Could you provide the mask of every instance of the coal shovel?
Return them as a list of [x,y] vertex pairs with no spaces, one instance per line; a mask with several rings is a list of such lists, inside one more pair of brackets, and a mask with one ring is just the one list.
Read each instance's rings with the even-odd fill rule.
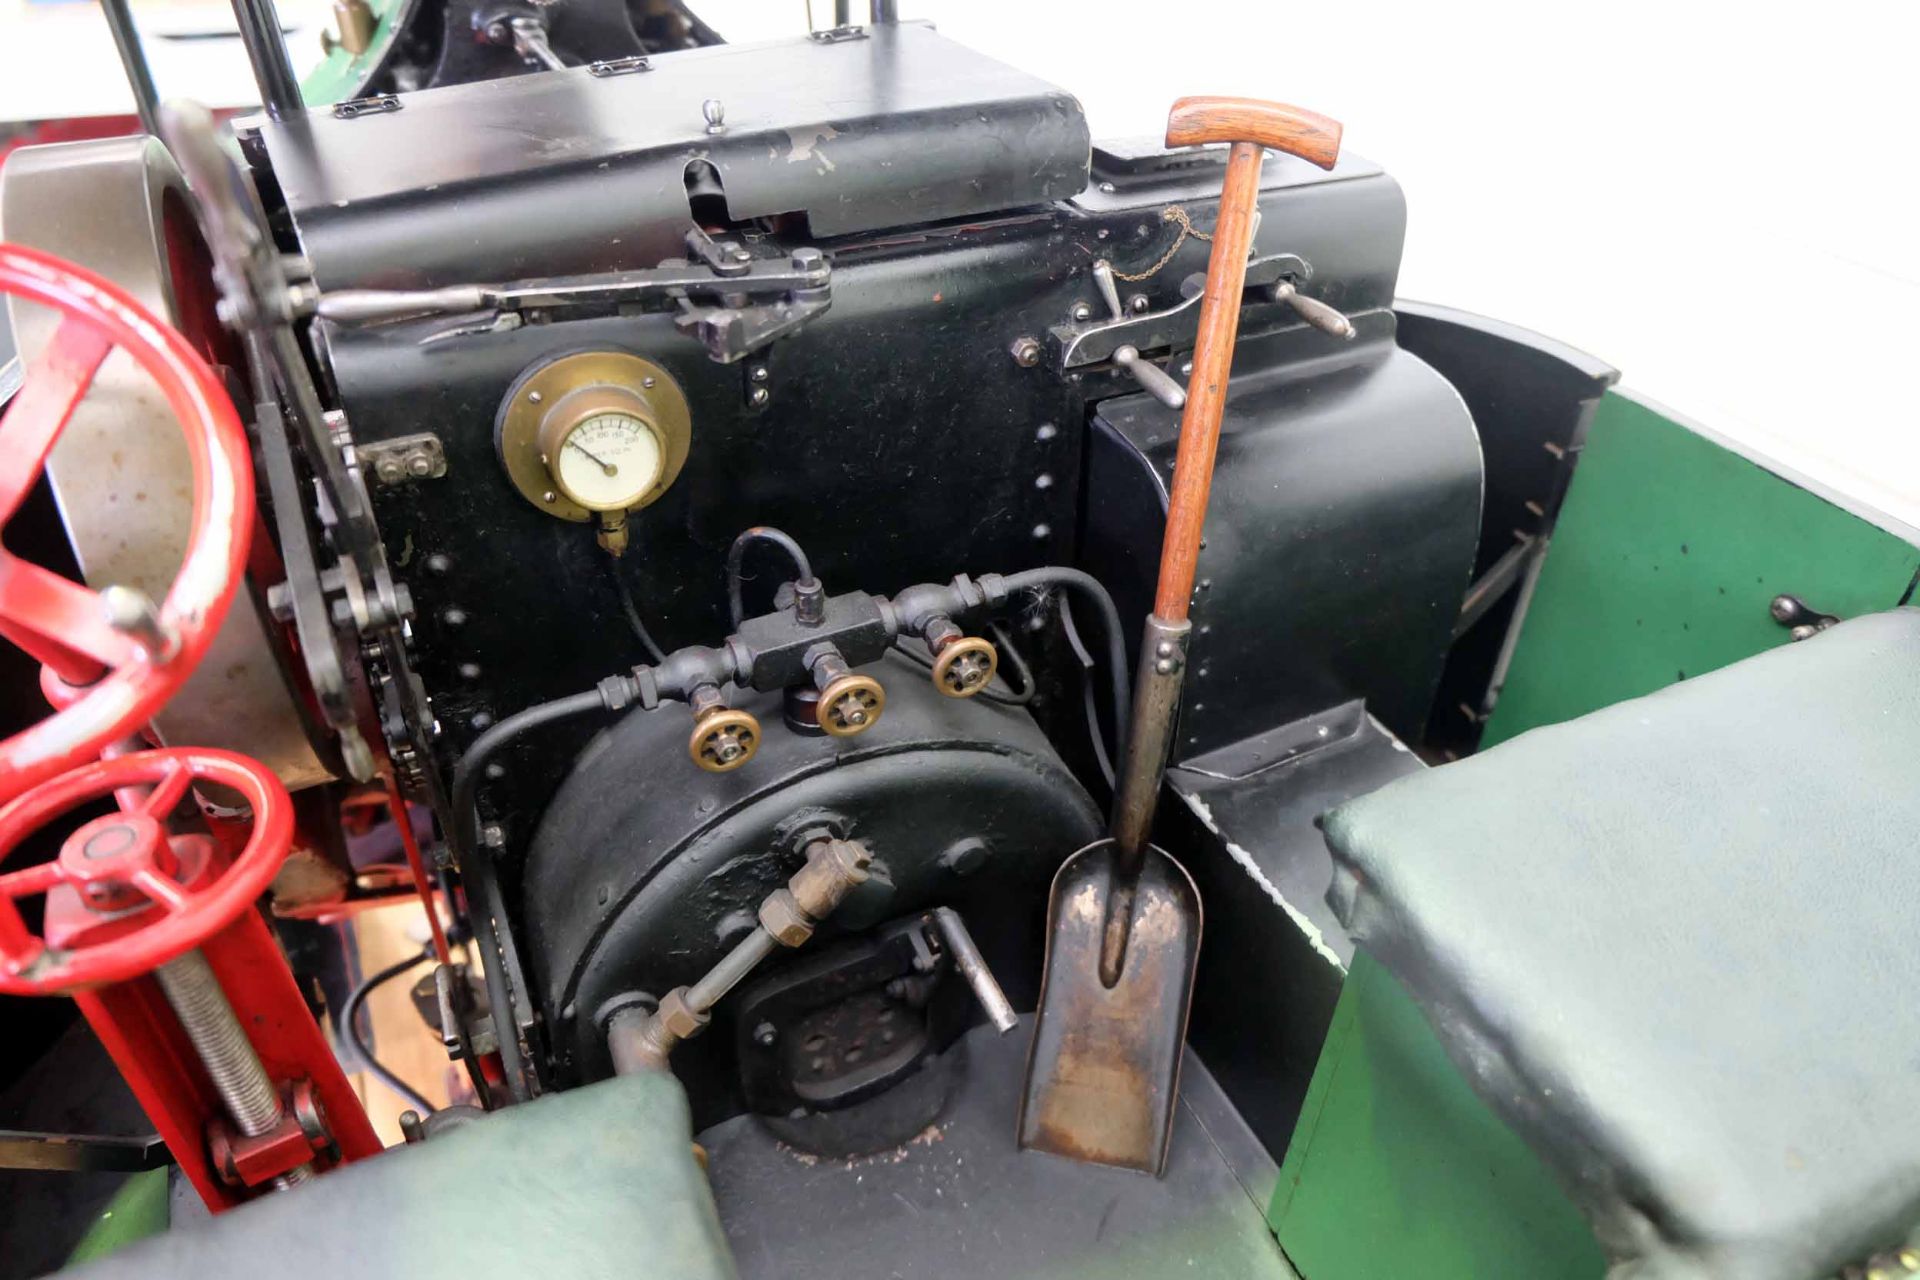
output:
[[1046,966],[1019,1121],[1019,1145],[1081,1160],[1160,1174],[1166,1161],[1202,926],[1202,906],[1193,880],[1175,859],[1149,842],[1179,709],[1190,631],[1188,616],[1254,229],[1263,147],[1283,151],[1330,170],[1339,152],[1340,124],[1291,106],[1242,99],[1185,97],[1172,108],[1166,137],[1170,148],[1228,141],[1230,148],[1202,303],[1170,495],[1155,603],[1142,638],[1133,705],[1107,838],[1078,851],[1061,867],[1052,885]]

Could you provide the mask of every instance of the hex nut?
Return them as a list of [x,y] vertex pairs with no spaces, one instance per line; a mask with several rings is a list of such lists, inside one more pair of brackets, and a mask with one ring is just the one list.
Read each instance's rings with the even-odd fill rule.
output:
[[814,920],[805,913],[790,890],[783,888],[769,895],[761,904],[758,914],[759,923],[776,942],[785,947],[793,948],[801,946],[810,938],[814,928]]
[[659,1024],[674,1036],[676,1040],[686,1040],[698,1034],[709,1023],[711,1015],[694,1011],[686,1002],[687,988],[679,987],[668,993],[661,1001],[658,1009],[654,1015]]

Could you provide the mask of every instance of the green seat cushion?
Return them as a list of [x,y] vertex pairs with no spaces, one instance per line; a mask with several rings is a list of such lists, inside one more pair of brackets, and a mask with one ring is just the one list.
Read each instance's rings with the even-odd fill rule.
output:
[[336,1171],[296,1189],[264,1198],[192,1227],[180,1228],[68,1274],[98,1280],[175,1276],[197,1280],[474,1280],[552,1276],[580,1280],[731,1280],[736,1274],[704,1175],[693,1157],[687,1104],[678,1083],[664,1074],[615,1079],[503,1110],[429,1139]]
[[1905,1239],[1920,1217],[1920,610],[1903,609],[1846,622],[1819,636],[1564,724],[1530,732],[1475,757],[1396,782],[1332,811],[1324,826],[1338,868],[1330,899],[1359,944],[1382,960],[1415,996],[1455,1063],[1487,1101],[1543,1155],[1590,1218],[1620,1277],[1739,1277],[1743,1280],[1810,1280]]

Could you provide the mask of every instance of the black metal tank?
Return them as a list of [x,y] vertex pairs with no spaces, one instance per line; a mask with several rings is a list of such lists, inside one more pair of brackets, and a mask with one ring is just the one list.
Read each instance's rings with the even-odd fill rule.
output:
[[[779,694],[740,701],[768,728],[759,755],[735,773],[703,773],[686,755],[689,718],[680,706],[630,714],[587,745],[534,834],[524,876],[525,946],[533,989],[545,1013],[557,1083],[587,1081],[610,1074],[596,1014],[613,998],[637,990],[656,996],[696,979],[754,924],[753,908],[796,869],[801,859],[794,836],[823,821],[872,848],[875,872],[806,946],[810,953],[837,937],[933,905],[952,905],[975,923],[981,949],[1018,1006],[1030,1007],[1039,972],[1046,888],[1061,859],[1100,834],[1102,815],[1024,710],[979,699],[955,700],[937,694],[922,668],[894,655],[870,669],[888,689],[886,709],[878,725],[856,737],[804,736],[781,726]],[[714,1027],[676,1052],[674,1062],[703,1121],[728,1109],[732,1072],[721,1058],[731,1037],[723,1001]],[[770,973],[789,957],[781,953],[763,967]]]

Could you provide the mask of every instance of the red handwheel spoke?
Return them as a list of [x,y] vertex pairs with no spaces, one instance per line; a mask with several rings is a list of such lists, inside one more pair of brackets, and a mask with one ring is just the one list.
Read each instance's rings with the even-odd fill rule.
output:
[[[64,430],[110,422],[117,408],[86,399],[104,365],[112,360],[115,378],[137,371],[152,384],[138,403],[168,410],[182,431],[192,478],[190,528],[178,571],[164,591],[154,584],[151,611],[135,597],[113,601],[126,635],[109,625],[107,602],[85,587],[0,550],[0,638],[40,661],[42,685],[56,711],[47,719],[0,736],[0,805],[84,763],[153,718],[205,658],[244,579],[255,518],[252,463],[246,434],[220,379],[186,340],[112,282],[26,246],[0,243],[0,295],[50,309],[58,317],[27,337],[47,337],[22,355],[29,360],[21,389],[0,415],[0,534],[37,483]],[[105,457],[77,460],[106,468]]]
[[55,440],[88,390],[100,366],[115,346],[109,336],[93,323],[78,316],[66,316],[26,372],[21,387],[0,419],[0,525],[12,516],[35,483]]
[[10,900],[42,894],[60,883],[63,877],[59,863],[55,860],[0,875],[0,898]]
[[132,883],[150,899],[170,912],[181,912],[189,905],[191,898],[186,889],[173,879],[156,870],[143,869],[132,874]]
[[175,761],[140,804],[140,812],[163,823],[181,801],[191,781],[191,772],[185,765]]
[[0,551],[0,632],[71,683],[86,683],[99,677],[101,667],[112,669],[131,663],[137,656],[133,643],[109,626],[100,596],[91,589]]
[[0,896],[0,968],[18,968],[40,953],[44,948],[42,941],[28,930],[12,897]]
[[[95,761],[39,785],[0,806],[0,863],[41,829],[83,805],[138,788],[145,791],[132,810],[102,814],[68,832],[56,861],[0,874],[0,994],[43,994],[74,991],[128,980],[167,962],[255,908],[285,861],[293,834],[292,801],[275,775],[259,762],[213,748],[143,750]],[[227,860],[206,839],[184,840],[169,852],[163,817],[197,783],[236,793],[254,817],[245,844]],[[41,935],[28,928],[15,900],[65,884],[81,891],[78,902],[54,897]]]

